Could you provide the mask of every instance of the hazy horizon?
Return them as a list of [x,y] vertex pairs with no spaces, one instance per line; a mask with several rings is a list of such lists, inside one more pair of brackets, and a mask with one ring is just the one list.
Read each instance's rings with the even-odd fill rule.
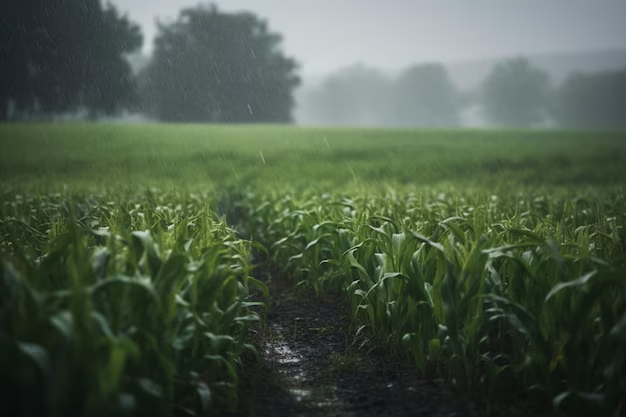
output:
[[[268,20],[271,29],[284,35],[283,51],[297,59],[305,76],[325,74],[358,62],[384,69],[402,68],[412,63],[429,61],[450,62],[495,58],[503,56],[574,52],[580,51],[623,48],[626,31],[623,19],[626,14],[626,2],[611,0],[595,2],[564,0],[554,0],[548,3],[512,1],[505,4],[482,0],[467,3],[445,0],[434,3],[422,0],[393,0],[386,2],[371,0],[344,0],[336,5],[327,0],[303,3],[286,0],[219,0],[214,2],[219,8],[228,11],[249,10]],[[141,25],[145,37],[143,54],[150,53],[158,19],[165,22],[174,20],[182,8],[211,3],[191,0],[114,0],[113,4]]]
[[[15,32],[17,43],[7,41],[3,53],[17,68],[8,69],[0,99],[0,117],[7,119],[47,114],[74,119],[122,115],[121,120],[152,118],[163,121],[288,122],[323,125],[406,126],[477,126],[516,124],[532,126],[577,125],[581,117],[565,118],[565,109],[594,105],[587,113],[618,120],[621,94],[626,76],[626,24],[626,1],[554,0],[540,3],[536,0],[475,0],[470,3],[459,0],[342,0],[338,1],[248,0],[101,0],[83,5],[97,19],[103,2],[112,2],[125,17],[139,25],[141,34],[133,27],[115,26],[122,18],[101,17],[86,25],[72,25],[84,17],[72,2],[19,13],[1,36]],[[257,17],[245,23],[258,26],[259,19],[267,21],[270,30],[284,37],[277,55],[276,44],[263,37],[255,40],[242,38],[242,32],[256,29],[236,26],[226,15],[208,16],[199,12],[200,25],[191,25],[179,33],[163,32],[165,48],[159,49],[158,59],[149,60],[159,22],[166,28],[175,23],[182,10],[214,4],[225,14],[249,11]],[[511,115],[528,113],[523,117],[499,117],[500,104],[489,107],[490,99],[511,101]],[[24,59],[23,48],[56,42],[57,54],[44,54],[46,48],[33,48],[34,56]],[[193,38],[211,36],[211,42],[193,42]],[[532,100],[520,100],[524,93],[532,94]],[[43,72],[32,73],[31,68],[44,68]],[[486,91],[492,80],[497,88]],[[31,19],[38,10],[42,19]],[[256,60],[255,52],[266,58]]]

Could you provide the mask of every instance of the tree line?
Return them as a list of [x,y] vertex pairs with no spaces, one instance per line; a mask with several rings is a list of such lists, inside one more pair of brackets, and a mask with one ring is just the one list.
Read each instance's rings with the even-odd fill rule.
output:
[[463,113],[476,107],[485,124],[498,127],[520,128],[557,126],[571,128],[589,128],[618,129],[626,127],[626,70],[590,74],[574,73],[558,86],[552,81],[548,73],[533,65],[527,58],[519,57],[501,61],[495,65],[478,88],[471,91],[460,91],[451,80],[443,64],[435,63],[412,65],[395,77],[389,77],[374,68],[358,65],[343,69],[327,77],[317,86],[302,96],[302,113],[310,124],[389,126],[450,127],[463,126]]
[[0,6],[0,119],[44,118],[66,113],[85,111],[93,118],[118,114],[122,111],[141,112],[162,121],[183,122],[289,122],[294,104],[292,91],[299,83],[296,61],[281,52],[281,36],[271,31],[265,21],[250,13],[225,13],[212,6],[183,9],[174,23],[159,25],[152,56],[147,67],[139,74],[132,73],[127,57],[141,48],[144,40],[139,26],[109,3],[105,5],[99,0],[4,0]]
[[0,106],[0,118],[7,118],[10,112],[15,115],[63,113],[81,107],[87,108],[94,113],[112,114],[122,107],[130,107],[136,99],[136,92],[130,69],[122,56],[139,48],[143,40],[139,27],[111,6],[102,7],[99,0],[60,0],[56,1],[36,0],[5,0],[0,5]]
[[[199,6],[182,10],[174,23],[159,24],[152,55],[146,67],[138,74],[131,71],[128,56],[143,47],[143,37],[139,26],[109,3],[105,5],[99,0],[4,0],[0,7],[0,120],[54,117],[59,114],[83,111],[91,118],[128,112],[141,113],[162,121],[232,123],[262,122],[281,123],[290,122],[295,104],[294,92],[300,83],[297,61],[281,52],[281,36],[270,30],[266,21],[249,12],[225,13],[212,6]],[[413,65],[392,79],[371,68],[359,65],[334,73],[299,103],[314,124],[445,127],[463,126],[463,114],[468,108],[480,106],[483,116],[492,125],[506,127],[531,127],[552,125],[576,128],[626,128],[626,70],[592,74],[572,74],[563,84],[555,85],[547,74],[523,57],[498,63],[476,91],[460,91],[450,79],[444,66],[438,63]]]

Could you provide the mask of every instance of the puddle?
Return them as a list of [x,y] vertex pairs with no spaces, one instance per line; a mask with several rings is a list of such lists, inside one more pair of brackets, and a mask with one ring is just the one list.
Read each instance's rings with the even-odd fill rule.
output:
[[394,357],[364,349],[354,351],[354,330],[350,328],[350,316],[338,302],[318,301],[311,292],[297,292],[281,287],[286,282],[274,282],[273,293],[274,307],[257,342],[263,361],[264,374],[248,386],[241,397],[246,399],[246,410],[240,416],[271,417],[398,417],[416,416],[439,417],[470,417],[471,413],[456,413],[449,394],[441,383],[424,380],[404,363],[400,363]]
[[274,323],[270,326],[270,336],[264,346],[265,358],[269,365],[281,375],[285,387],[296,404],[300,404],[303,409],[319,413],[326,409],[333,409],[340,408],[342,404],[336,393],[337,387],[326,384],[321,384],[316,376],[320,371],[319,357],[312,347],[298,346],[295,342],[290,343],[286,336],[290,334],[293,338],[293,331],[288,330],[280,324]]
[[310,397],[311,393],[311,391],[306,389],[302,389],[292,388],[293,389],[289,389],[289,391],[292,396],[295,400],[299,402],[308,397]]

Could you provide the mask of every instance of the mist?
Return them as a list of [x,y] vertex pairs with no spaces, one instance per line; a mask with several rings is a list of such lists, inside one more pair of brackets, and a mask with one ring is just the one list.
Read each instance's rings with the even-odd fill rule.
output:
[[0,417],[251,416],[626,417],[626,24],[626,0],[12,0],[0,0],[0,370]]
[[[328,1],[298,3],[282,0],[263,1],[235,0],[212,2],[223,16],[251,14],[279,42],[268,49],[277,48],[289,73],[284,81],[281,74],[271,76],[272,82],[261,76],[256,82],[245,75],[258,69],[251,63],[226,75],[210,74],[216,82],[202,78],[202,68],[223,64],[232,54],[226,52],[220,59],[194,62],[196,70],[185,75],[192,84],[172,86],[183,77],[182,73],[161,74],[158,82],[151,64],[158,60],[158,40],[164,28],[174,28],[181,24],[181,11],[198,6],[194,0],[116,0],[111,3],[140,32],[141,41],[121,53],[132,75],[126,83],[136,85],[138,98],[106,107],[106,112],[93,112],[86,108],[85,97],[103,93],[81,92],[62,106],[50,103],[48,111],[57,120],[184,121],[213,122],[289,122],[302,125],[380,126],[391,127],[569,127],[570,120],[579,119],[574,113],[591,113],[581,103],[593,96],[595,108],[607,109],[620,106],[624,95],[620,90],[626,76],[626,31],[622,17],[626,15],[626,3],[610,0],[594,2],[558,0],[547,3],[515,1],[504,4],[481,0],[469,3],[447,0],[437,2],[400,0],[386,2],[346,0],[339,3]],[[2,112],[13,118],[41,118],[41,93],[26,100],[31,104],[19,106],[18,93],[4,95],[7,106]],[[223,99],[205,98],[209,95],[231,96],[231,90],[240,88],[241,102],[226,104]],[[622,113],[605,122],[589,121],[588,126],[619,127]],[[186,115],[172,115],[194,94],[194,102]],[[509,106],[508,113],[526,113],[518,118],[489,111]],[[225,77],[233,84],[230,91],[216,92]],[[246,87],[235,79],[238,73],[244,74]],[[276,97],[269,98],[268,89],[279,89]],[[155,105],[159,97],[170,104]],[[218,50],[226,48],[226,44],[215,44]],[[183,90],[178,100],[170,97]],[[240,35],[231,30],[231,38]],[[129,91],[129,87],[120,87],[120,91]],[[110,87],[96,87],[100,92]],[[527,97],[520,102],[522,91]]]
[[[517,1],[497,4],[491,1],[460,2],[447,0],[438,2],[397,0],[387,2],[347,0],[338,3],[325,0],[313,3],[299,3],[277,0],[260,2],[241,0],[215,2],[226,11],[250,10],[266,18],[274,29],[283,35],[284,51],[299,62],[302,85],[295,91],[296,105],[293,120],[302,125],[338,125],[395,126],[412,125],[394,113],[389,107],[408,105],[401,97],[394,97],[398,89],[394,85],[403,72],[420,65],[441,64],[451,85],[458,93],[456,114],[447,119],[456,121],[449,126],[489,126],[494,123],[485,113],[479,100],[481,85],[497,63],[510,58],[526,56],[531,63],[547,73],[552,89],[558,89],[570,74],[619,71],[626,68],[626,48],[623,44],[626,34],[622,18],[626,13],[626,4],[618,1],[589,2],[559,0],[547,3]],[[150,39],[154,32],[155,17],[165,22],[175,16],[178,7],[194,3],[182,0],[151,2],[148,8],[145,0],[127,0],[118,4],[141,23],[147,39],[141,54],[148,57],[152,49]],[[366,96],[377,95],[370,89],[377,89],[385,96],[388,106],[375,99],[368,105]],[[413,124],[417,126],[442,125],[441,121],[416,120]],[[330,84],[339,87],[347,96],[337,92],[326,97]],[[552,117],[545,117],[538,125],[554,124]],[[369,72],[374,79],[363,78],[363,72]],[[329,114],[328,103],[338,109]],[[339,85],[342,78],[346,80],[345,85]]]

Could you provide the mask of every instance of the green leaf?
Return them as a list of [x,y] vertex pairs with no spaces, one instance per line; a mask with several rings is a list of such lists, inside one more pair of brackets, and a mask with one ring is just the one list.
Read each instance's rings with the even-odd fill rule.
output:
[[151,396],[155,398],[161,398],[163,391],[162,387],[158,383],[148,378],[139,378],[137,382],[142,390],[142,391]]
[[17,346],[20,353],[25,357],[31,360],[41,372],[45,375],[49,373],[50,367],[50,358],[46,350],[41,346],[36,344],[30,343],[18,343]]
[[508,229],[508,232],[513,235],[520,235],[528,238],[537,243],[542,243],[546,240],[545,239],[529,230],[525,229],[524,229],[510,228],[512,229]]
[[626,285],[626,275],[615,272],[601,272],[594,270],[578,278],[578,279],[563,283],[560,283],[554,286],[545,298],[546,303],[557,294],[567,289],[576,289],[581,290],[587,286],[593,286],[602,285],[603,287],[615,285]]
[[450,259],[444,247],[439,243],[434,242],[431,240],[413,231],[410,231],[411,235],[418,241],[424,243],[433,248],[437,250],[443,256],[446,261],[450,262]]
[[137,262],[140,260],[144,252],[146,254],[149,272],[152,277],[155,277],[159,271],[161,266],[161,261],[156,247],[149,231],[135,231],[131,233],[131,239]]
[[353,254],[357,249],[355,248],[347,252],[347,254],[348,260],[351,266],[351,267],[356,268],[359,272],[363,274],[363,276],[369,279],[369,276],[367,272],[363,266],[357,261]]
[[208,386],[202,381],[198,381],[196,384],[196,390],[201,406],[201,412],[206,413],[209,411],[212,398],[211,392]]
[[270,300],[270,295],[269,288],[265,283],[257,279],[252,277],[248,277],[248,282],[260,290],[266,300]]
[[322,238],[332,236],[329,234],[325,234],[307,244],[304,250],[305,251],[317,245]]

